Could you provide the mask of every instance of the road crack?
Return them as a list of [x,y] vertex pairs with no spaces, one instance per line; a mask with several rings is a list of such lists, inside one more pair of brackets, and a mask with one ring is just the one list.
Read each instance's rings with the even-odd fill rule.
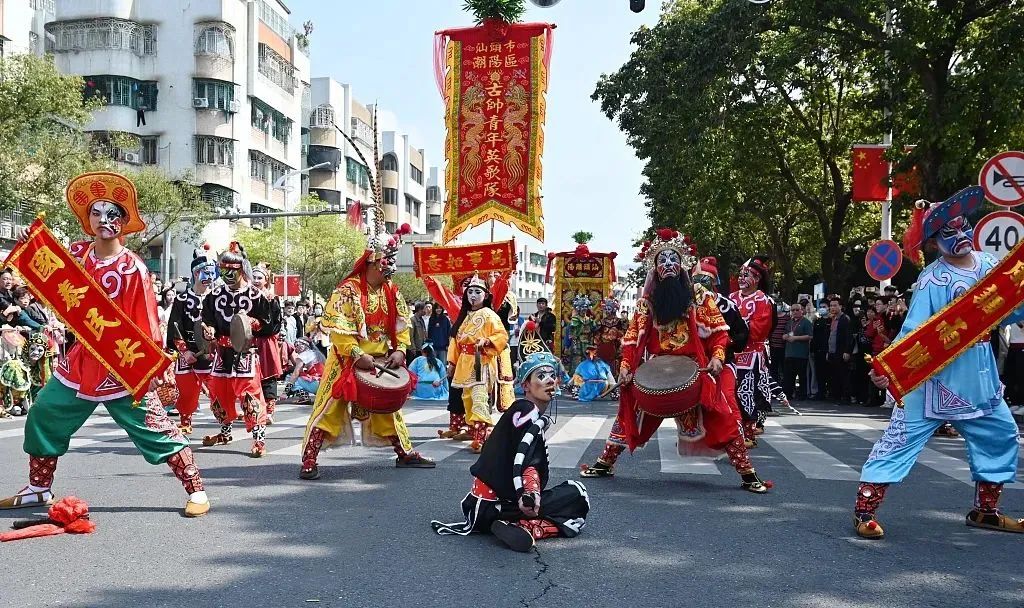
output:
[[533,578],[534,581],[545,583],[540,592],[531,598],[527,599],[526,598],[520,599],[520,605],[524,608],[529,608],[533,602],[537,601],[544,597],[547,593],[557,586],[555,582],[550,577],[546,576],[550,566],[543,558],[538,548],[535,545],[533,558],[537,566],[537,572]]

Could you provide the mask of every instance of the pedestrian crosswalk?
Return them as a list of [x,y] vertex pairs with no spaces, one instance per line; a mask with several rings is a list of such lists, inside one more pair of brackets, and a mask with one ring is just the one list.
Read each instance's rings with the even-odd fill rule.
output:
[[[800,415],[774,417],[766,421],[766,433],[759,437],[759,447],[751,451],[751,458],[757,468],[777,474],[777,467],[790,467],[807,479],[857,482],[862,463],[872,445],[886,426],[887,420],[862,416],[844,416],[804,413]],[[612,424],[614,413],[610,409],[604,413],[588,410],[561,414],[546,435],[551,465],[554,469],[575,469],[597,457]],[[416,404],[406,408],[403,413],[416,450],[438,462],[440,466],[465,466],[470,454],[467,443],[438,438],[437,431],[447,427],[448,412],[441,406]],[[680,457],[677,448],[677,431],[672,421],[666,421],[645,449],[636,451],[632,460],[654,461],[658,473],[671,476],[684,475],[714,476],[734,474],[726,459]],[[281,404],[278,408],[275,424],[266,429],[269,459],[298,460],[309,410],[309,406]],[[965,484],[973,485],[962,440],[938,440],[922,452],[917,464]],[[70,451],[93,449],[102,444],[123,444],[131,440],[100,408],[72,438]],[[380,461],[383,451],[356,445],[326,451],[321,457],[322,464]],[[24,434],[24,418],[0,422],[0,447],[21,441]],[[206,434],[216,433],[217,423],[207,414],[200,413],[194,421],[194,446]],[[246,446],[246,435],[240,423],[236,423],[235,440],[239,445]],[[622,455],[624,472],[642,465],[630,463],[630,455]]]

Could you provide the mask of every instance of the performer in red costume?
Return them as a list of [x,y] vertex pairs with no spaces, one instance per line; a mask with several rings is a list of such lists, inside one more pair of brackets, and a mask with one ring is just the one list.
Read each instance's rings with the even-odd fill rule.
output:
[[733,300],[717,292],[719,279],[717,258],[713,257],[704,257],[692,270],[695,292],[699,299],[702,289],[710,294],[729,328],[729,344],[726,350],[725,366],[719,377],[719,383],[732,411],[739,417],[741,416],[736,394],[736,370],[735,359],[736,353],[745,350],[749,336],[749,330]]
[[272,425],[278,397],[277,383],[283,373],[279,338],[283,317],[281,306],[273,290],[272,272],[265,264],[261,263],[253,268],[253,286],[261,292],[269,305],[268,327],[252,338],[259,357],[261,374],[261,386],[266,404],[267,416],[267,424]]
[[249,455],[254,458],[263,457],[265,449],[266,406],[261,386],[259,357],[252,344],[238,351],[232,341],[232,323],[237,314],[246,313],[253,337],[265,335],[270,331],[270,305],[260,290],[250,283],[252,269],[240,243],[232,242],[228,251],[221,254],[219,262],[220,273],[224,283],[207,294],[203,304],[202,317],[204,336],[208,341],[215,342],[213,366],[209,383],[212,410],[221,425],[220,433],[203,437],[203,446],[229,444],[232,440],[232,422],[238,417],[237,402],[241,402],[242,415],[247,431],[252,433],[253,442]]
[[774,395],[784,403],[788,403],[778,384],[771,378],[768,367],[767,341],[775,322],[775,303],[767,294],[770,289],[770,271],[766,256],[754,256],[741,267],[738,276],[739,290],[731,294],[730,298],[737,307],[749,330],[747,346],[735,355],[737,372],[736,385],[737,398],[743,418],[743,427],[747,448],[756,446],[756,435],[763,432],[763,425],[767,412],[771,411],[771,402]]
[[183,292],[176,295],[169,317],[166,344],[179,354],[173,367],[179,395],[175,405],[179,415],[179,427],[184,435],[192,434],[192,418],[198,407],[200,395],[206,388],[212,364],[210,353],[201,353],[196,336],[196,324],[201,318],[203,298],[217,277],[217,264],[208,254],[208,246],[196,250],[191,264],[192,274],[190,283]]
[[[187,517],[203,516],[211,508],[188,442],[151,392],[144,407],[133,407],[134,398],[105,365],[78,340],[64,358],[59,359],[53,376],[41,390],[29,412],[24,435],[24,449],[29,455],[29,484],[13,496],[0,500],[0,510],[51,505],[55,499],[51,489],[58,458],[67,452],[72,437],[101,402],[116,423],[124,429],[147,461],[152,464],[167,463],[190,496],[184,512]],[[136,189],[132,182],[120,175],[104,172],[79,175],[68,184],[67,203],[92,241],[74,243],[69,249],[108,296],[136,325],[146,331],[159,344],[161,339],[154,292],[146,266],[140,258],[121,243],[124,235],[145,230],[145,224],[138,211]]]
[[679,433],[678,449],[681,455],[711,455],[725,452],[743,480],[742,488],[755,493],[764,493],[769,488],[758,477],[749,459],[736,413],[730,407],[717,378],[723,371],[729,339],[727,326],[712,296],[704,290],[695,296],[687,273],[696,263],[693,247],[688,238],[671,229],[658,229],[656,239],[646,244],[638,257],[648,270],[647,280],[624,339],[619,379],[623,384],[618,414],[602,454],[594,466],[583,465],[582,477],[606,477],[614,475],[614,463],[625,448],[634,449],[647,443],[664,420],[637,408],[636,387],[631,381],[642,361],[662,355],[683,355],[691,358],[708,373],[701,378],[699,403],[675,418]]

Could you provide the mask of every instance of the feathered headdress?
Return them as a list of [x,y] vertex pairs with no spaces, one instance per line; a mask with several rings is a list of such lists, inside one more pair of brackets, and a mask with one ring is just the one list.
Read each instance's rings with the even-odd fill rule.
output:
[[682,268],[687,272],[692,269],[697,260],[696,253],[696,248],[689,236],[682,234],[673,228],[660,228],[655,231],[656,237],[652,240],[646,241],[643,245],[635,260],[643,263],[644,267],[649,271],[655,268],[657,257],[660,253],[667,250],[676,251],[680,256]]

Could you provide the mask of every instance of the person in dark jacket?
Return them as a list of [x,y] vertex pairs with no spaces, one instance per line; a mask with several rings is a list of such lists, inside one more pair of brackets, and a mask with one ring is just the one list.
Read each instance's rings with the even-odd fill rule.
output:
[[517,372],[516,383],[523,387],[527,398],[516,400],[494,427],[477,461],[469,470],[474,478],[472,488],[460,504],[466,521],[447,524],[436,520],[430,523],[437,534],[466,536],[473,532],[489,532],[514,551],[527,552],[534,548],[535,540],[560,536],[577,537],[585,525],[590,506],[587,488],[574,479],[546,489],[550,467],[544,433],[553,424],[546,411],[558,387],[560,363],[551,353],[537,353],[527,356]]
[[434,304],[427,331],[427,340],[433,345],[437,358],[443,361],[447,361],[447,352],[451,334],[451,321],[443,307],[439,304]]
[[554,351],[554,338],[557,327],[557,320],[555,315],[548,307],[548,300],[545,298],[538,298],[536,302],[537,311],[535,317],[538,323],[541,338],[547,345],[550,350]]
[[840,404],[849,404],[849,373],[851,357],[851,346],[850,319],[842,310],[842,302],[838,295],[829,299],[829,318],[828,325],[829,329],[826,356],[829,372],[829,379],[830,397]]

